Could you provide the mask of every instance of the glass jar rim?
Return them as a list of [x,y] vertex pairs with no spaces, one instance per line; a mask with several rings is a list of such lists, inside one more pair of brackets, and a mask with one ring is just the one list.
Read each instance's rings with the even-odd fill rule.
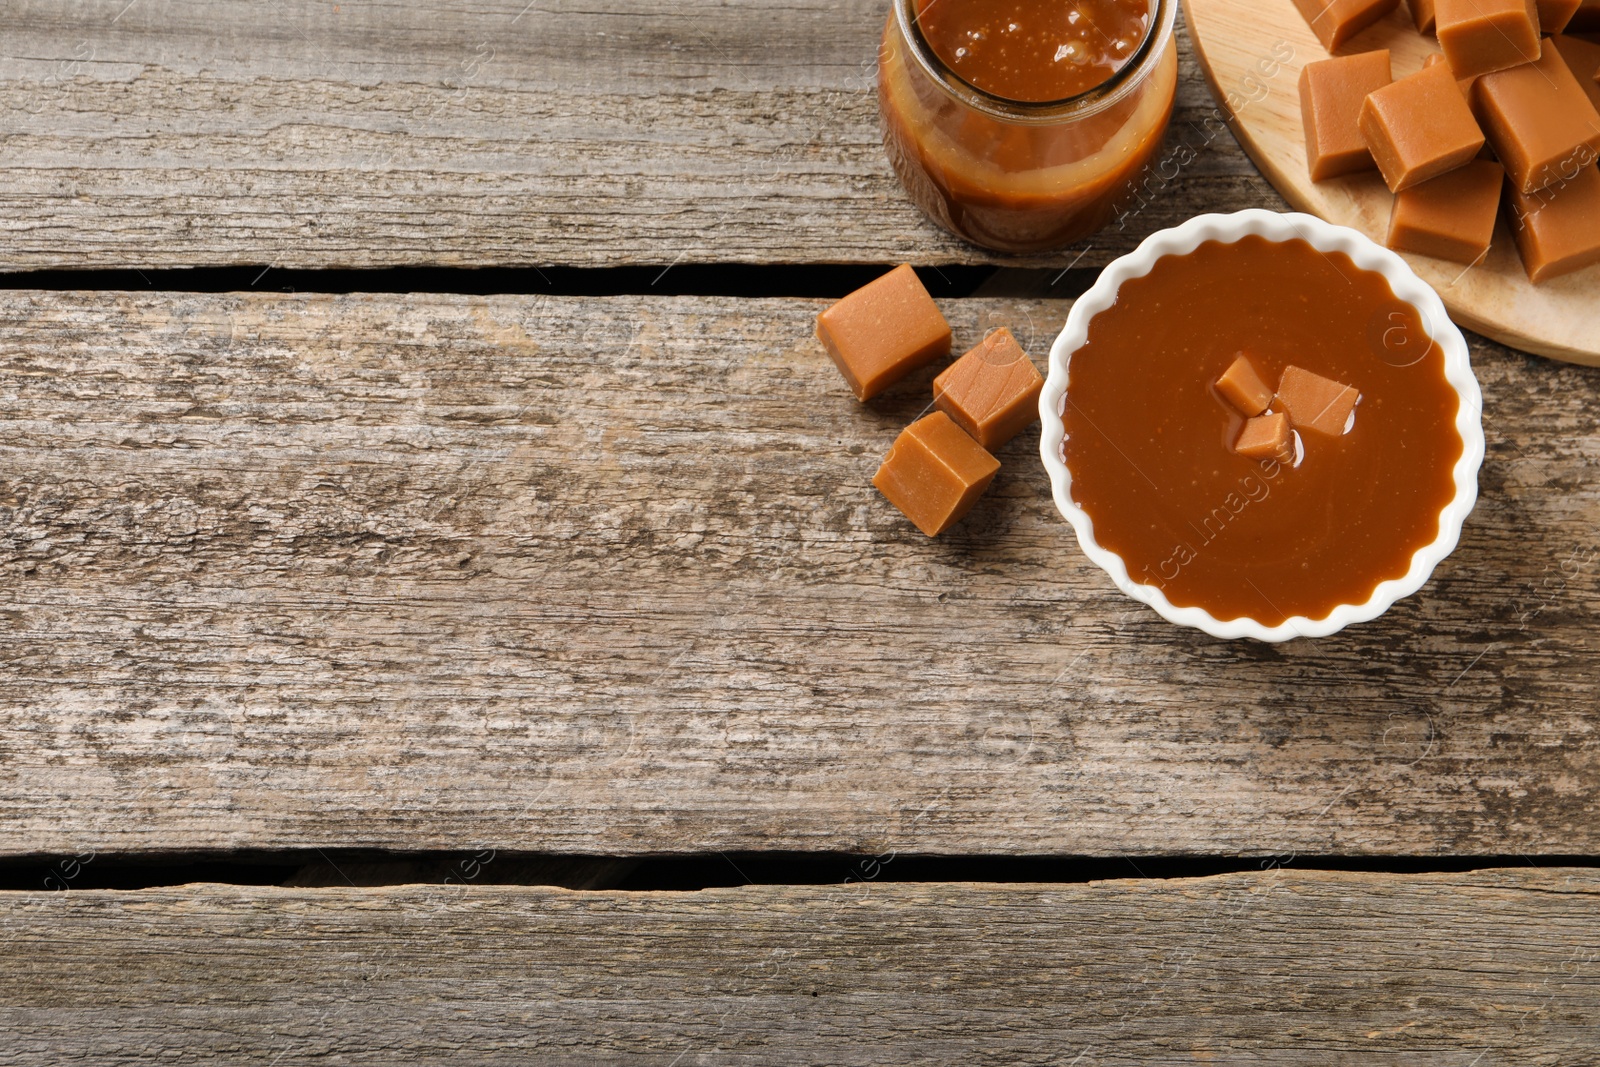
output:
[[1153,0],[1153,17],[1140,43],[1126,63],[1104,81],[1078,95],[1054,101],[1034,102],[1013,100],[979,89],[954,72],[929,45],[918,24],[914,6],[917,0],[893,0],[894,14],[902,37],[919,66],[943,90],[962,104],[1002,120],[1029,124],[1050,123],[1092,115],[1118,102],[1134,89],[1162,52],[1161,45],[1172,36],[1177,0]]

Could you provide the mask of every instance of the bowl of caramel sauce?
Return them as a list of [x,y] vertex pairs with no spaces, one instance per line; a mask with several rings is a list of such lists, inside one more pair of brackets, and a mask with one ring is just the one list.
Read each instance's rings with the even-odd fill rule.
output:
[[1041,401],[1041,452],[1056,503],[1086,553],[1123,591],[1172,621],[1220,637],[1270,641],[1322,636],[1376,617],[1422,587],[1455,546],[1474,504],[1484,448],[1481,395],[1465,341],[1434,292],[1398,256],[1356,232],[1304,214],[1249,210],[1200,216],[1152,235],[1133,252],[1113,262],[1073,308],[1053,348]]

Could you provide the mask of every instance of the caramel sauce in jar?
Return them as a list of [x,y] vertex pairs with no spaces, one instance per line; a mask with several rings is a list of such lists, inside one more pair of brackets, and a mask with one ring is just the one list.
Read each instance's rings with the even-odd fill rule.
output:
[[911,197],[934,220],[966,240],[1003,252],[1038,252],[1066,246],[1104,226],[1133,198],[1138,177],[1158,149],[1172,112],[1177,80],[1177,59],[1171,36],[1175,0],[1081,0],[1075,4],[1039,0],[894,0],[880,50],[879,95],[887,154]]
[[[1250,235],[1232,243],[1204,242],[1189,254],[1161,256],[1147,274],[1121,283],[1115,304],[1092,317],[1085,343],[1070,356],[1063,421],[1072,499],[1091,517],[1097,543],[1121,557],[1134,581],[1159,587],[1175,606],[1199,606],[1220,620],[1248,617],[1272,627],[1292,616],[1323,619],[1338,605],[1366,603],[1381,582],[1405,576],[1415,552],[1437,539],[1440,514],[1457,493],[1452,472],[1465,447],[1455,425],[1461,398],[1445,376],[1443,349],[1432,342],[1415,307],[1395,296],[1384,275],[1357,267],[1345,253],[1320,251],[1303,240],[1276,242]],[[1336,436],[1302,429],[1293,461],[1251,459],[1233,450],[1245,419],[1215,388],[1218,378],[1242,352],[1272,389],[1291,365],[1350,386],[1360,394],[1347,425]]]

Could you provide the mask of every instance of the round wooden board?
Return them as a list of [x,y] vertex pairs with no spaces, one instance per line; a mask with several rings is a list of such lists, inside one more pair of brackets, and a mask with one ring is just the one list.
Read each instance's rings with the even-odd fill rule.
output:
[[[1329,56],[1289,0],[1182,0],[1198,60],[1239,142],[1265,176],[1295,208],[1356,229],[1381,244],[1385,241],[1392,197],[1375,171],[1313,184],[1308,176],[1297,84],[1302,66]],[[1452,316],[1460,324],[1506,345],[1552,358],[1589,365],[1600,365],[1600,264],[1534,287],[1523,271],[1505,218],[1500,218],[1487,259],[1471,267],[1422,256],[1404,255],[1415,272],[1438,291]],[[1432,38],[1418,34],[1403,3],[1392,15],[1348,42],[1339,54],[1390,48],[1394,76],[1401,77],[1420,69],[1425,58],[1439,49]]]

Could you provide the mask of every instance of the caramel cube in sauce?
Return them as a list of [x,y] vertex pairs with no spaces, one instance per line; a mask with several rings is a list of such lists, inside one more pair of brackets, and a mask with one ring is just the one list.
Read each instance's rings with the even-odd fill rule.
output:
[[1273,390],[1266,385],[1247,356],[1241,353],[1216,381],[1215,385],[1219,393],[1242,414],[1248,417],[1260,415],[1270,404],[1273,398]]
[[1250,419],[1246,422],[1234,444],[1234,451],[1238,454],[1257,459],[1274,459],[1280,462],[1288,462],[1294,459],[1294,447],[1289,418],[1281,412],[1271,412]]
[[1295,6],[1326,49],[1332,53],[1355,35],[1383,18],[1398,6],[1398,0],[1294,0]]
[[913,423],[900,433],[873,479],[873,484],[927,536],[937,536],[965,516],[993,479],[1001,464],[940,410]]
[[1544,34],[1557,34],[1562,32],[1578,10],[1580,0],[1535,0],[1540,32]]
[[1373,168],[1375,164],[1358,125],[1362,105],[1368,94],[1391,82],[1390,52],[1384,49],[1309,63],[1301,70],[1299,90],[1309,172],[1313,181],[1320,181],[1340,175]]
[[1536,283],[1600,262],[1600,170],[1591,165],[1582,169],[1575,177],[1531,194],[1520,193],[1508,180],[1506,204],[1509,223],[1528,277]]
[[1483,127],[1514,186],[1525,194],[1574,176],[1578,170],[1600,158],[1600,116],[1555,46],[1548,46],[1536,62],[1482,76],[1474,87],[1474,98]]
[[1455,75],[1465,78],[1511,67],[1537,59],[1540,51],[1538,15],[1534,0],[1436,0],[1436,33],[1438,41]]
[[909,264],[900,266],[835,303],[817,317],[816,333],[858,399],[866,401],[909,372],[951,352],[951,331],[946,321]]
[[1449,68],[1442,64],[1422,69],[1369,94],[1358,117],[1360,129],[1389,189],[1395,192],[1449,171],[1473,158],[1486,142]]
[[1498,163],[1474,159],[1460,168],[1399,192],[1394,200],[1387,240],[1389,248],[1470,264],[1482,257],[1490,246],[1499,207],[1504,171]]
[[1435,29],[1436,14],[1434,0],[1409,0],[1409,6],[1412,14],[1415,27],[1418,33],[1432,35]]
[[1600,112],[1600,43],[1565,34],[1551,37],[1550,41],[1590,100],[1592,106]]
[[1342,436],[1359,396],[1356,389],[1296,366],[1289,366],[1283,371],[1276,397],[1286,410],[1290,421],[1296,429],[1309,430],[1331,436]]
[[1008,328],[1001,328],[988,335],[982,342],[944,370],[933,380],[934,403],[985,449],[994,450],[1039,418],[1038,401],[1044,381]]

